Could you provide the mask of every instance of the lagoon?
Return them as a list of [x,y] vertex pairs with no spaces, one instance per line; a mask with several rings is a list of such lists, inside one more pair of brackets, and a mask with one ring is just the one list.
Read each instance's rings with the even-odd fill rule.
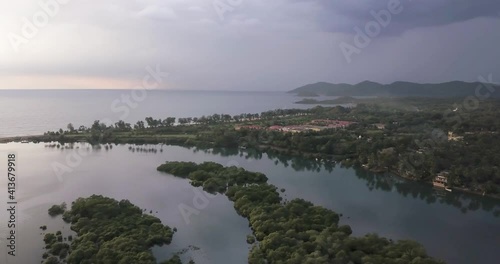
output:
[[[51,147],[47,144],[30,144],[10,143],[0,145],[2,155],[14,150],[18,157],[18,219],[20,219],[18,243],[19,250],[18,263],[37,263],[41,258],[43,242],[39,226],[47,224],[49,233],[59,230],[69,233],[68,226],[48,216],[47,210],[52,204],[69,203],[79,197],[100,194],[117,199],[127,199],[161,219],[163,223],[178,229],[171,245],[153,249],[158,260],[166,259],[173,253],[192,245],[201,249],[188,251],[185,255],[199,263],[246,263],[249,246],[246,242],[246,235],[251,233],[247,220],[237,215],[230,201],[223,195],[199,197],[203,192],[191,186],[188,181],[155,171],[156,167],[166,161],[213,161],[228,166],[240,166],[248,170],[265,173],[272,184],[285,189],[284,199],[302,198],[342,214],[341,224],[350,224],[356,237],[373,232],[394,239],[413,239],[423,244],[431,256],[442,259],[450,263],[494,263],[500,256],[497,249],[500,244],[500,202],[486,197],[458,193],[438,192],[428,185],[409,181],[390,175],[378,175],[357,169],[319,163],[303,159],[269,155],[249,150],[215,150],[203,151],[173,146],[151,145],[147,146],[115,145],[110,149],[94,149],[84,143],[75,144],[71,147],[60,149]],[[188,206],[198,211],[186,219],[179,210],[179,206]],[[66,165],[70,170],[60,174],[59,165]],[[6,191],[6,179],[0,179],[0,188]],[[0,226],[3,239],[6,226]],[[74,159],[76,153],[80,153],[81,160]],[[1,251],[0,258],[3,262],[5,252]]]

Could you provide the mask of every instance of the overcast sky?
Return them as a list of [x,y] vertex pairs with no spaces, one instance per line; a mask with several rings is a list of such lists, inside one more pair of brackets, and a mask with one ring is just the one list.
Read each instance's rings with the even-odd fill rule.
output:
[[[289,90],[305,84],[323,81],[338,83],[356,83],[366,80],[388,83],[396,81],[441,82],[454,80],[477,81],[480,76],[492,75],[496,83],[500,78],[500,0],[403,0],[398,4],[392,0],[147,0],[113,0],[99,1],[65,0],[0,0],[0,89],[43,88],[134,88],[148,72],[144,68],[160,66],[161,70],[170,74],[161,84],[161,88],[192,90]],[[368,34],[369,44],[355,45],[356,31]],[[391,14],[390,21],[375,22],[372,13]],[[43,8],[38,2],[59,4]],[[367,24],[372,26],[370,33],[365,30]]]

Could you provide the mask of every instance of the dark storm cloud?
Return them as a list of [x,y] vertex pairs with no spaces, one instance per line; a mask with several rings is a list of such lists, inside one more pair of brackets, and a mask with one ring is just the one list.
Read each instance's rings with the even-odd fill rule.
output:
[[[398,35],[408,30],[420,27],[429,27],[446,25],[481,17],[496,17],[500,16],[500,1],[495,0],[400,0],[403,11],[399,14],[394,16],[391,23],[383,33],[389,35]],[[318,18],[318,22],[323,29],[332,32],[352,33],[355,26],[363,27],[367,21],[374,20],[370,13],[372,10],[376,12],[387,8],[388,3],[392,0],[342,1],[334,0],[313,0],[324,8]],[[294,2],[311,2],[309,1],[297,0]]]
[[160,64],[162,70],[170,74],[164,88],[204,90],[289,90],[308,83],[323,81],[338,83],[357,83],[366,80],[388,83],[396,81],[439,82],[454,80],[478,81],[478,77],[491,75],[496,83],[500,78],[500,53],[497,46],[500,40],[500,0],[401,0],[402,11],[392,16],[392,21],[356,53],[351,54],[352,63],[348,63],[340,46],[342,42],[354,46],[356,38],[354,27],[362,28],[374,19],[370,13],[386,9],[390,0],[247,0],[239,1],[219,0],[234,5],[220,17],[211,0],[108,0],[102,3],[89,3],[85,1],[71,1],[34,37],[23,43],[19,52],[15,52],[8,37],[11,33],[22,34],[22,17],[32,17],[34,12],[41,12],[38,0],[0,1],[0,10],[9,10],[0,16],[0,88],[33,88],[46,87],[79,88],[84,87],[107,88],[132,87],[134,82],[143,78],[146,67]]

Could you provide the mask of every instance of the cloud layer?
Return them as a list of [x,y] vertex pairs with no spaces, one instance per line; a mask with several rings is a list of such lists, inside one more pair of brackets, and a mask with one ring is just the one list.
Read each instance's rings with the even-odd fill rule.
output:
[[[374,19],[371,13],[386,9],[391,0],[375,1],[277,0],[273,1],[253,0],[172,0],[168,1],[150,0],[112,0],[96,3],[68,0],[54,8],[56,0],[42,0],[44,7],[34,0],[12,1],[0,0],[0,89],[17,88],[133,88],[146,73],[144,68],[158,64],[169,73],[169,80],[161,85],[165,89],[228,90],[288,90],[307,83],[322,81],[356,83],[367,79],[385,83],[400,80],[427,82],[457,80],[476,81],[479,75],[492,74],[500,79],[500,53],[497,47],[500,40],[500,2],[492,0],[467,1],[463,0],[419,1],[401,0],[402,12],[391,17],[391,22],[372,38],[370,44],[351,56],[349,64],[339,46],[342,42],[354,45],[355,27],[363,28]],[[35,25],[34,14],[40,25],[33,37],[25,38],[26,20]],[[42,23],[41,13],[47,14],[47,23]]]

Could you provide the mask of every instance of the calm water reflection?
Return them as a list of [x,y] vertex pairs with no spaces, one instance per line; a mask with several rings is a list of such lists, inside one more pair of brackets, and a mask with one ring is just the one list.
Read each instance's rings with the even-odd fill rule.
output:
[[[445,203],[455,207],[465,214],[470,211],[484,210],[491,213],[496,217],[500,217],[500,200],[461,192],[450,193],[440,189],[433,188],[429,185],[406,180],[391,174],[380,174],[372,173],[361,168],[352,167],[357,177],[366,181],[366,185],[370,191],[375,189],[390,192],[396,191],[400,194],[405,197],[409,195],[416,199],[420,199],[425,201],[429,204],[434,203]],[[212,149],[210,150],[193,150],[196,151],[201,151],[228,157],[233,156],[239,156],[248,159],[255,159],[260,160],[264,158],[274,160],[274,164],[284,166],[285,168],[290,167],[295,171],[318,172],[326,171],[332,173],[336,167],[347,168],[334,162],[324,161],[318,161],[270,153],[263,153],[255,150],[219,149]]]
[[[246,263],[249,246],[245,242],[246,235],[251,232],[245,219],[237,215],[226,197],[219,195],[208,199],[208,205],[186,223],[178,209],[181,204],[193,207],[193,199],[197,194],[187,181],[157,172],[156,167],[167,160],[175,160],[201,162],[212,161],[227,165],[237,165],[249,170],[262,172],[268,175],[272,184],[285,189],[286,200],[300,197],[343,214],[342,223],[351,225],[355,235],[359,236],[372,232],[395,239],[414,239],[425,245],[429,254],[445,260],[449,263],[494,263],[500,256],[497,249],[500,244],[500,203],[492,199],[467,194],[453,193],[438,193],[430,186],[401,179],[397,177],[379,175],[352,168],[343,168],[334,164],[240,150],[215,150],[203,151],[171,146],[133,146],[125,145],[94,149],[84,144],[79,144],[67,149],[52,148],[42,144],[0,144],[0,152],[15,150],[19,157],[19,207],[18,218],[22,219],[19,229],[20,235],[18,242],[20,253],[17,263],[37,263],[40,259],[43,244],[39,226],[47,224],[52,232],[68,227],[59,220],[51,220],[46,211],[50,205],[64,201],[69,203],[78,197],[100,194],[119,199],[127,199],[157,216],[166,224],[178,228],[173,245],[153,249],[159,260],[168,258],[172,253],[192,245],[202,249],[188,251],[185,255],[192,258],[198,263]],[[59,178],[54,172],[54,163],[67,164],[68,157],[76,151],[84,153],[81,162]],[[0,181],[1,189],[6,190],[6,180],[2,177]],[[4,263],[5,251],[0,251],[0,262]],[[5,232],[6,228],[2,224],[0,231]],[[2,218],[6,217],[3,209]]]

